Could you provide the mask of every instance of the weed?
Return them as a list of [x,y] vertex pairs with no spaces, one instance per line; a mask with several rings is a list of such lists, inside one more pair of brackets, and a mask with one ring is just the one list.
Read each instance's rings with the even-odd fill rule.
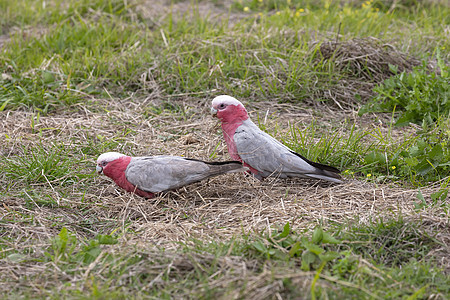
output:
[[349,230],[343,230],[339,238],[348,241],[348,246],[356,253],[380,265],[393,266],[398,266],[413,259],[419,260],[424,258],[430,251],[433,247],[439,246],[438,242],[426,232],[422,232],[417,224],[406,222],[403,218],[399,218],[385,221],[382,219],[374,220],[369,224],[358,227],[354,226]]
[[[449,80],[450,68],[445,65],[438,55],[441,75],[429,71],[426,62],[421,66],[415,68],[411,73],[403,72],[385,80],[381,85],[377,86],[374,90],[378,95],[366,105],[362,107],[358,114],[362,115],[368,112],[383,112],[402,111],[396,122],[396,126],[404,126],[409,124],[410,122],[420,124],[424,123],[425,126],[432,124],[441,118],[448,118],[450,115],[450,95]],[[395,67],[392,67],[395,71]]]
[[316,227],[310,240],[304,236],[302,237],[291,231],[289,223],[286,223],[281,232],[275,232],[263,239],[255,241],[251,244],[250,249],[255,251],[261,254],[268,259],[276,259],[287,260],[294,257],[301,257],[301,270],[309,271],[312,268],[316,269],[321,268],[323,264],[334,259],[339,256],[339,253],[332,251],[327,251],[322,244],[338,244],[339,241],[326,232],[325,233],[321,227]]

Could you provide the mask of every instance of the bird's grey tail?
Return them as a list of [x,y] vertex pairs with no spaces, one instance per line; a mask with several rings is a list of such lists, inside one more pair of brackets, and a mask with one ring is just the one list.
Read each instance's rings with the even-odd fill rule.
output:
[[247,171],[249,169],[246,167],[244,167],[242,163],[237,161],[226,161],[224,162],[207,162],[208,165],[210,165],[211,169],[215,171],[213,172],[218,174],[217,175],[226,173],[230,173]]
[[212,162],[208,162],[200,160],[195,159],[191,159],[185,158],[188,160],[190,160],[202,162],[210,166],[210,173],[208,177],[215,176],[227,173],[241,172],[246,171],[249,169],[240,162],[238,161],[234,161]]

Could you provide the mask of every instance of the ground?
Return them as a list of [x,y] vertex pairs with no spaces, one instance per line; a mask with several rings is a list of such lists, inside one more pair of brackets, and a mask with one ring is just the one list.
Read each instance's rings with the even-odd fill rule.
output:
[[[48,115],[25,107],[0,111],[0,149],[5,170],[0,191],[0,270],[1,289],[6,298],[56,297],[59,292],[68,297],[82,298],[84,290],[86,297],[145,297],[258,298],[312,298],[319,297],[346,298],[346,290],[357,291],[365,298],[395,298],[395,286],[415,300],[425,294],[428,299],[446,299],[444,284],[411,282],[389,269],[409,265],[422,249],[431,245],[417,260],[429,264],[427,268],[447,279],[450,271],[450,230],[447,197],[442,205],[431,205],[431,195],[440,192],[448,177],[418,187],[405,181],[373,180],[366,173],[344,174],[344,184],[332,184],[306,179],[282,180],[269,178],[261,182],[246,174],[228,174],[159,195],[153,199],[145,199],[123,191],[106,177],[95,174],[95,163],[98,153],[116,151],[137,156],[167,154],[214,161],[229,160],[219,123],[210,114],[210,102],[219,90],[167,94],[160,83],[148,80],[147,91],[120,97],[104,88],[104,94],[84,94],[84,100],[68,108],[58,107]],[[360,130],[378,129],[395,141],[409,132],[414,135],[416,127],[402,128],[389,126],[391,116],[371,113],[359,118],[355,102],[343,102],[355,86],[350,82],[348,90],[336,88],[329,104],[276,103],[270,99],[240,98],[255,121],[270,133],[285,140],[292,137],[291,127],[307,131],[312,123],[318,124],[316,136],[308,143],[320,142],[320,134],[330,131],[340,132],[347,137],[352,123]],[[318,268],[300,271],[300,260],[280,261],[259,256],[253,242],[263,239],[268,248],[272,247],[270,233],[280,231],[288,222],[293,234],[309,236],[319,224],[343,242],[331,250],[340,253],[339,267],[351,257],[358,261],[355,272],[339,277],[332,271],[317,272]],[[354,249],[350,236],[361,234],[350,228],[394,228],[383,224],[400,224],[391,241],[377,244],[378,232],[366,233],[377,238],[365,241],[388,258],[371,260]],[[229,7],[202,1],[197,4],[200,13],[223,14]],[[144,3],[136,9],[157,25],[166,15],[145,8],[150,4]],[[49,168],[57,168],[61,173],[44,172],[45,166],[31,166],[26,163],[49,157],[49,165],[54,154],[55,161]],[[21,165],[28,167],[15,178],[10,176],[11,167]],[[172,5],[177,12],[190,9],[190,3],[183,1]],[[399,252],[409,256],[396,264],[389,264],[389,255],[396,258]],[[377,280],[388,281],[386,290],[376,291]],[[168,3],[157,1],[155,11],[167,9]],[[246,15],[236,10],[232,18],[236,23]],[[114,237],[114,242],[100,242],[99,235]],[[389,249],[396,242],[395,235],[403,241],[402,247]],[[6,47],[7,35],[1,35],[0,47]],[[420,207],[419,190],[428,205]],[[360,283],[363,273],[372,284]],[[42,176],[31,173],[42,167]],[[392,231],[387,230],[386,239],[391,238]],[[360,80],[355,89],[367,83]],[[387,270],[379,267],[385,262]],[[373,69],[381,65],[375,61]]]

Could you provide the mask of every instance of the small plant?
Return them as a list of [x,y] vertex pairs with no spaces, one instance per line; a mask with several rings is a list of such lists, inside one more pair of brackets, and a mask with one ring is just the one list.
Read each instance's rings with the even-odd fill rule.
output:
[[77,241],[76,237],[67,230],[67,228],[63,227],[58,235],[53,238],[51,242],[51,246],[45,254],[50,260],[56,263],[60,261],[69,261],[71,258],[77,246]]
[[[431,124],[441,117],[448,117],[450,113],[450,92],[449,77],[450,68],[442,62],[438,54],[438,64],[440,68],[440,75],[430,71],[425,60],[423,65],[415,68],[409,73],[403,72],[387,79],[380,85],[373,89],[378,95],[360,109],[359,116],[369,112],[384,112],[401,111],[400,115],[395,124],[398,126],[404,126],[410,123],[423,124]],[[397,67],[390,66],[392,72],[397,73]]]
[[447,162],[449,157],[448,149],[443,148],[441,143],[428,143],[421,139],[406,149],[398,149],[394,152],[390,151],[383,152],[378,150],[373,151],[367,154],[364,158],[364,173],[371,174],[378,174],[377,178],[381,179],[390,178],[395,179],[402,178],[409,179],[414,183],[425,183],[431,181],[436,181],[447,176],[449,167]]
[[286,223],[281,232],[276,232],[262,239],[256,241],[251,244],[250,248],[258,253],[263,255],[268,259],[273,259],[288,260],[297,257],[301,257],[301,269],[307,271],[311,269],[317,269],[320,265],[336,258],[340,255],[338,252],[332,251],[326,249],[326,244],[338,244],[340,241],[324,231],[320,226],[316,227],[310,239],[305,236],[300,236],[291,231],[289,223]]
[[[283,143],[298,153],[311,160],[329,164],[342,169],[345,176],[355,174],[362,175],[367,179],[380,181],[391,180],[408,180],[417,185],[422,185],[432,181],[437,181],[447,177],[450,169],[450,148],[449,123],[441,118],[437,123],[425,130],[421,130],[414,134],[406,134],[401,138],[392,139],[390,130],[386,135],[378,128],[367,130],[357,130],[354,124],[345,136],[340,130],[320,130],[314,121],[305,129],[294,126],[290,128],[289,135],[279,138]],[[276,129],[269,134],[277,135]],[[265,129],[263,124],[259,123],[260,128]]]
[[[345,241],[354,254],[361,255],[365,259],[370,261],[378,265],[395,266],[399,266],[413,259],[423,259],[435,247],[439,246],[438,241],[430,233],[423,231],[420,225],[416,223],[411,223],[399,216],[397,219],[384,219],[380,218],[372,221],[368,224],[354,225],[340,228],[341,234],[338,236]],[[423,199],[423,195],[419,192],[418,197]],[[426,205],[425,200],[418,205]]]
[[425,208],[425,209],[433,206],[440,206],[444,208],[445,210],[446,201],[448,194],[448,189],[444,187],[435,192],[430,195],[432,201],[428,204],[425,199],[420,189],[418,190],[417,197],[418,201],[413,203],[416,210],[421,210]]
[[63,227],[58,235],[53,238],[51,242],[51,245],[45,255],[52,261],[56,263],[62,261],[70,263],[76,263],[81,262],[86,265],[95,260],[102,252],[101,245],[112,245],[117,243],[117,239],[110,235],[103,235],[101,234],[97,235],[95,239],[88,241],[86,245],[80,246],[76,237],[67,230],[67,228]]
[[40,71],[32,75],[14,74],[8,78],[4,79],[0,78],[0,111],[5,109],[16,108],[21,106],[32,107],[41,112],[46,113],[61,105],[69,106],[79,102],[83,99],[71,90],[70,81],[68,78],[62,79],[57,79],[52,72]]

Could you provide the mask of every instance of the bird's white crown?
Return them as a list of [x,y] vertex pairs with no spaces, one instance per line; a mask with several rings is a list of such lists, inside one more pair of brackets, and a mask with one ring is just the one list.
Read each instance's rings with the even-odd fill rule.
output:
[[104,161],[109,162],[113,161],[123,156],[127,156],[126,155],[116,152],[108,152],[100,155],[97,160],[97,164]]
[[239,104],[243,106],[243,104],[239,101],[233,97],[226,95],[221,95],[216,97],[215,97],[212,102],[212,106],[215,107],[219,106],[220,104],[233,105],[238,106]]

